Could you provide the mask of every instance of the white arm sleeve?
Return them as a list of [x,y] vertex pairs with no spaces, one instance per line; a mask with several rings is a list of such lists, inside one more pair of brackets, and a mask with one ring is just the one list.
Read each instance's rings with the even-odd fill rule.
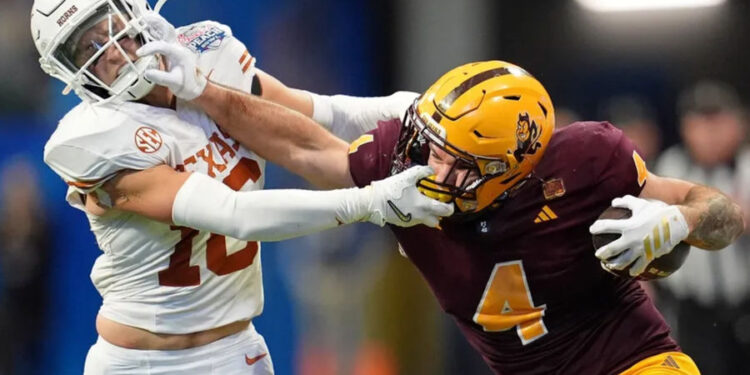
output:
[[356,97],[341,95],[330,96],[320,95],[309,92],[313,102],[313,112],[312,119],[319,123],[338,137],[350,142],[365,133],[376,128],[379,121],[390,120],[396,118],[402,118],[408,108],[420,94],[412,92],[400,91],[389,96],[381,97]]
[[353,222],[368,220],[371,212],[371,194],[368,188],[359,189],[355,188],[326,191],[315,191],[282,189],[239,192],[233,190],[216,180],[198,173],[192,173],[178,191],[173,204],[172,217],[174,224],[212,232],[247,241],[277,241],[305,235]]

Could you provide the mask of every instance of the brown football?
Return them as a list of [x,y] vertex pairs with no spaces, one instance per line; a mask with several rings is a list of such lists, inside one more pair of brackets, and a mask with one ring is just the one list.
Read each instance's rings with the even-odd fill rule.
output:
[[[635,278],[639,280],[649,280],[660,279],[668,276],[680,268],[690,251],[690,245],[683,241],[676,245],[670,253],[653,260],[648,264],[645,271],[640,275]],[[624,219],[631,217],[631,211],[625,208],[609,207],[599,216],[599,219]],[[592,235],[592,241],[595,250],[617,239],[621,235],[617,234],[601,234],[597,235]],[[622,270],[610,270],[610,272],[621,277],[630,278],[629,267]]]

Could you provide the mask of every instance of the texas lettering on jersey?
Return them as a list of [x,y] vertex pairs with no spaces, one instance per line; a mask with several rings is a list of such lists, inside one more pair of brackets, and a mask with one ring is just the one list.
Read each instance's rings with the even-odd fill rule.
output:
[[[235,158],[240,148],[240,144],[219,128],[209,136],[209,142],[196,153],[188,157],[180,164],[176,165],[176,170],[183,171],[204,171],[208,176],[213,177],[226,171],[231,160]],[[249,179],[256,182],[260,176],[260,169],[256,161],[242,157],[236,168],[232,169],[228,176],[222,180],[226,185],[235,190],[239,190],[245,182]],[[220,162],[216,160],[216,157],[220,158]]]

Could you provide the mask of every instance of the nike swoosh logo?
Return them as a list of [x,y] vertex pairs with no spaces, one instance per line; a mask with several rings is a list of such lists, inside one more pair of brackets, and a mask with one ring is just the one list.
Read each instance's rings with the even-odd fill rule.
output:
[[411,221],[412,217],[412,213],[406,214],[405,214],[390,200],[388,200],[387,203],[396,214],[399,219],[403,222],[407,222]]
[[247,365],[249,365],[249,366],[254,364],[266,356],[269,353],[264,353],[257,356],[251,358],[246,355],[245,356],[245,360]]

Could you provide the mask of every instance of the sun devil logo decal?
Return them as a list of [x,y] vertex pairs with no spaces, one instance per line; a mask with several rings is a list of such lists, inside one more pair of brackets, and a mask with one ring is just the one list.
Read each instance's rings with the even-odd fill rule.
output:
[[538,126],[535,122],[530,120],[528,113],[519,114],[516,131],[516,137],[517,145],[513,154],[517,161],[520,162],[524,159],[525,155],[530,155],[535,153],[541,146],[541,142],[538,141],[540,130]]

